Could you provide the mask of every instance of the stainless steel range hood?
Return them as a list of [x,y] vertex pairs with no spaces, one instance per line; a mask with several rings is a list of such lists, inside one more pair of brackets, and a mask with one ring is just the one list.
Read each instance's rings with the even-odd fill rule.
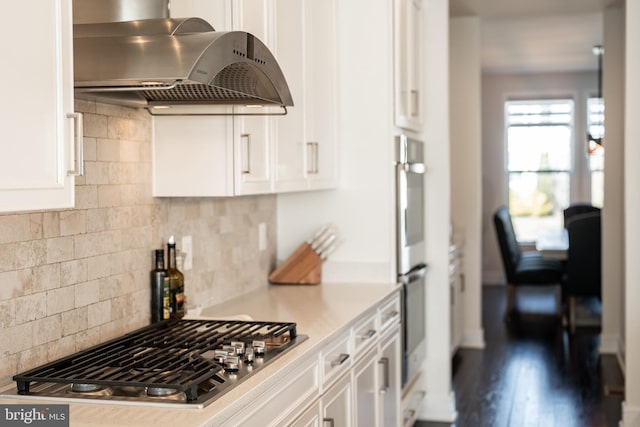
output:
[[259,39],[248,33],[239,31],[217,32],[204,20],[197,18],[172,19],[158,18],[119,22],[74,24],[74,67],[76,95],[86,99],[97,99],[107,102],[146,108],[154,114],[211,114],[210,106],[230,105],[251,106],[278,106],[281,114],[293,101],[284,76],[271,52]]

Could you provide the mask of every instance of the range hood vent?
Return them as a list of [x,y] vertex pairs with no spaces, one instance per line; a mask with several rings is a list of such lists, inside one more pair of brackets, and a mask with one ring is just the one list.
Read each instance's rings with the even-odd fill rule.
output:
[[[275,110],[280,114],[286,114],[286,107],[294,104],[283,73],[269,49],[253,35],[241,31],[219,32],[204,20],[197,18],[170,19],[166,17],[122,22],[75,24],[74,29],[74,66],[76,95],[81,98],[146,108],[153,114],[175,115],[230,114],[228,109],[214,108],[221,106],[241,106],[282,107]],[[263,112],[249,114],[278,114],[267,107]]]

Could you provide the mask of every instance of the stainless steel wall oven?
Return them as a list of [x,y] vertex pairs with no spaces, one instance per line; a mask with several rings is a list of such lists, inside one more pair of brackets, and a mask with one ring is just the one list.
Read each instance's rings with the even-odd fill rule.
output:
[[398,279],[403,285],[402,311],[403,343],[403,387],[412,381],[418,372],[426,353],[426,304],[425,273],[426,269],[425,256],[425,227],[424,176],[425,172],[424,157],[424,146],[422,142],[401,135],[396,138],[396,211],[397,269]]

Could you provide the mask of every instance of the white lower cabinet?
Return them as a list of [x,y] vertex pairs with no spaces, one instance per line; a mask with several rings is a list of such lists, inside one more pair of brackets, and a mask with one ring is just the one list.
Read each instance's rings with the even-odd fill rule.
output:
[[[319,365],[317,357],[311,357],[301,361],[291,368],[285,376],[276,381],[262,393],[254,398],[253,402],[239,409],[240,410],[221,425],[225,427],[234,427],[242,425],[244,427],[257,427],[291,425],[291,419],[298,419],[299,408],[305,408],[318,399],[319,389]],[[294,425],[313,425],[304,423]]]
[[399,311],[399,295],[395,294],[393,298],[385,301],[368,314],[353,322],[347,330],[341,332],[325,347],[320,357],[322,384],[319,398],[310,405],[293,412],[300,414],[295,420],[283,425],[299,427],[304,426],[341,427],[355,426],[370,427],[396,427],[402,425],[403,416],[401,406],[401,333]]
[[394,427],[400,425],[401,375],[401,357],[400,336],[399,327],[393,330],[380,341],[377,347],[366,354],[354,369],[355,426]]

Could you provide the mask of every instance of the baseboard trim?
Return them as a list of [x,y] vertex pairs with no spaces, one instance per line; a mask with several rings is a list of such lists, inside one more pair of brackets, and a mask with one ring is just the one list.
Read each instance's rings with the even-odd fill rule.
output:
[[457,412],[455,408],[455,396],[454,392],[450,392],[447,394],[435,395],[428,392],[424,401],[423,402],[418,419],[424,421],[454,423],[457,417]]
[[484,271],[482,274],[482,283],[486,285],[505,285],[506,283],[503,271]]
[[464,332],[463,337],[461,344],[461,347],[467,348],[478,349],[484,349],[485,347],[484,332],[482,328],[476,330],[466,331]]
[[620,341],[620,337],[616,334],[601,334],[600,337],[599,354],[615,354],[619,353],[620,347],[619,348]]
[[622,418],[619,424],[620,427],[636,427],[640,425],[640,407],[632,407],[625,402],[622,402]]

